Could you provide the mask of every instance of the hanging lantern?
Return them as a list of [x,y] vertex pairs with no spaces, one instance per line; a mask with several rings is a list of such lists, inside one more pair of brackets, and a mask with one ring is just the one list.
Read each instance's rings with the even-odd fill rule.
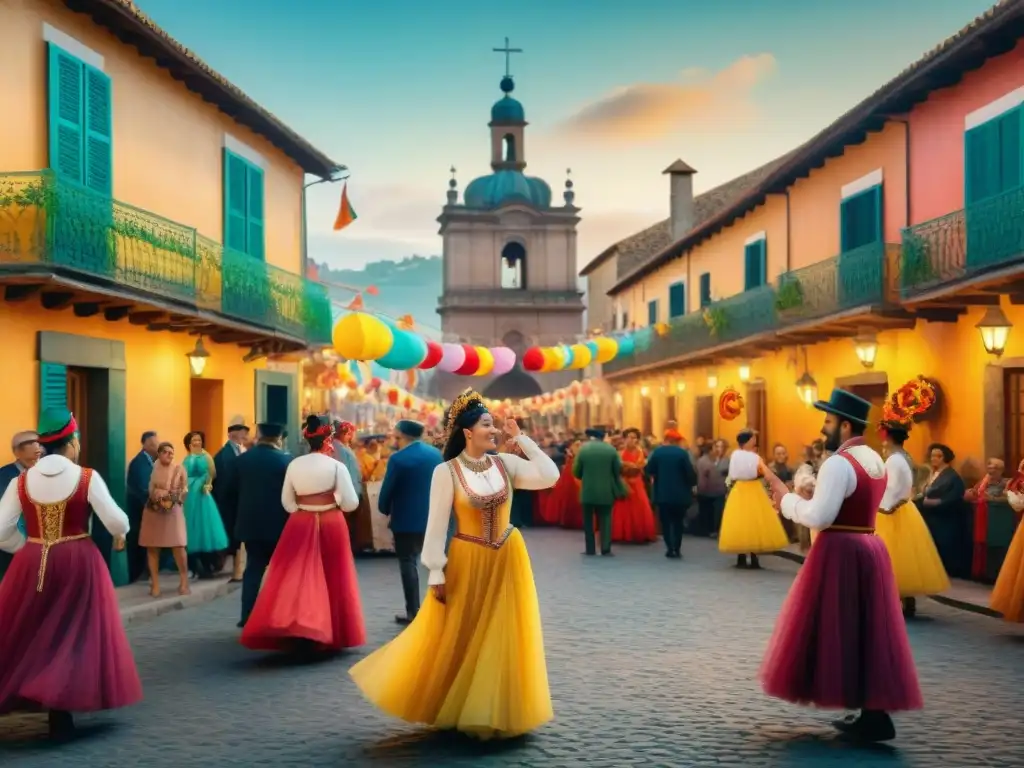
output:
[[377,360],[378,365],[384,368],[395,370],[406,370],[417,367],[425,360],[427,353],[427,347],[425,341],[417,334],[411,331],[400,328],[395,324],[385,321],[389,325],[392,336],[392,344],[388,352]]
[[573,355],[572,369],[581,370],[587,367],[593,361],[593,354],[588,346],[584,344],[577,344],[570,347]]
[[473,375],[478,369],[480,365],[480,360],[477,348],[470,345],[462,344],[465,355],[464,362],[454,373],[458,375]]
[[618,352],[618,344],[614,338],[602,336],[594,340],[597,347],[596,362],[602,364],[609,362],[615,357]]
[[494,363],[492,373],[497,376],[504,375],[514,368],[516,360],[516,355],[514,351],[507,347],[496,347],[489,350],[493,357]]
[[452,373],[456,372],[466,362],[466,354],[464,346],[460,344],[447,343],[442,345],[443,349],[443,354],[441,359],[437,365],[437,369],[443,372]]
[[376,317],[363,312],[352,312],[343,317],[335,324],[332,335],[332,341],[335,351],[340,355],[350,360],[376,360],[385,355],[391,348],[393,341],[392,331],[386,324]]
[[400,395],[399,389],[393,387],[388,390],[387,395],[387,399],[390,405],[397,405]]
[[413,401],[410,396],[406,396],[403,402],[403,406],[405,410],[411,410],[413,406]]
[[618,339],[618,352],[617,356],[626,356],[634,354],[635,350],[635,342],[632,334],[628,334]]
[[542,349],[538,347],[530,347],[524,354],[522,360],[523,368],[528,371],[535,372],[541,371],[544,365],[545,361],[544,355]]
[[428,339],[425,343],[427,349],[426,356],[422,362],[417,366],[421,369],[431,369],[439,365],[444,353],[444,347],[439,343]]

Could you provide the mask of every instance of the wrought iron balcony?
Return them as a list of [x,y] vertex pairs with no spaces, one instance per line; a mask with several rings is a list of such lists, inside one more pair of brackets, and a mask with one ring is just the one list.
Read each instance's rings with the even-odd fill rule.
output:
[[878,242],[839,255],[801,269],[783,273],[774,285],[766,285],[714,302],[703,310],[685,315],[672,321],[663,335],[658,335],[652,327],[635,331],[635,353],[619,357],[604,365],[603,372],[612,374],[694,355],[720,347],[728,347],[767,333],[776,334],[863,307],[888,306],[896,303],[898,298],[896,268],[899,262],[899,246]]
[[1018,189],[991,198],[946,215],[903,230],[903,252],[900,287],[903,298],[910,298],[992,269],[1011,265],[1024,259],[1024,189]]
[[330,342],[332,324],[331,306],[326,287],[225,247],[198,234],[196,230],[119,201],[108,199],[57,179],[50,171],[0,174],[0,277],[41,267],[83,280],[167,299],[186,308],[218,313],[229,319],[276,331],[316,344]]

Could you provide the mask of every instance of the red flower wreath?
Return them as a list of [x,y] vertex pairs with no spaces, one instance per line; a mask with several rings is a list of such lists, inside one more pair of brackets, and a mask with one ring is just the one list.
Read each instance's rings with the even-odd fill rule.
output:
[[883,421],[896,423],[907,426],[924,415],[935,405],[937,398],[937,393],[934,385],[921,375],[905,384],[891,394],[883,406]]

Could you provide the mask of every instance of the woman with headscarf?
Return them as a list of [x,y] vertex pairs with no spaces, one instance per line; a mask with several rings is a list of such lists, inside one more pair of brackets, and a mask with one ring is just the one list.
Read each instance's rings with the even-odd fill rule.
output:
[[[445,462],[435,469],[431,483],[429,516],[421,560],[429,570],[430,597],[415,618],[397,638],[353,667],[350,673],[365,696],[384,711],[406,721],[463,732],[482,738],[510,738],[529,732],[549,721],[553,715],[547,676],[538,600],[528,554],[521,534],[509,522],[514,491],[548,489],[559,479],[554,462],[508,418],[503,426],[508,438],[502,444],[519,446],[526,458],[509,453],[496,453],[500,432],[478,393],[468,391],[455,399],[446,416]],[[457,524],[447,556],[444,551],[451,516]]]
[[334,652],[364,644],[366,637],[355,565],[350,543],[348,527],[342,512],[355,509],[359,502],[346,466],[333,458],[332,428],[329,422],[315,415],[309,415],[303,434],[312,452],[288,463],[281,495],[281,504],[290,515],[271,558],[267,575],[252,612],[245,623],[241,638],[242,645],[254,650],[310,650]]

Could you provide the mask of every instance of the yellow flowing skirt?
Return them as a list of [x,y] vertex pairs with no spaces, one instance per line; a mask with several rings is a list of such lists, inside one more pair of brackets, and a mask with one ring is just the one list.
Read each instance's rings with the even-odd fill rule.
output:
[[950,588],[950,582],[930,532],[919,510],[912,501],[907,501],[891,514],[876,514],[876,533],[886,545],[894,570],[900,596],[904,598],[939,594]]
[[724,553],[739,554],[772,552],[785,548],[790,542],[777,512],[773,507],[760,479],[734,482],[727,499],[718,539],[719,550]]
[[429,595],[414,621],[399,636],[354,666],[349,672],[362,693],[381,710],[409,722],[425,724],[440,729],[461,731],[481,738],[510,738],[532,731],[553,718],[537,594],[527,550],[517,529],[498,550],[455,538],[451,542],[446,572],[446,605]]
[[992,609],[1001,613],[1007,622],[1024,623],[1024,523],[1020,523],[1017,528],[999,573],[990,598],[990,605]]

